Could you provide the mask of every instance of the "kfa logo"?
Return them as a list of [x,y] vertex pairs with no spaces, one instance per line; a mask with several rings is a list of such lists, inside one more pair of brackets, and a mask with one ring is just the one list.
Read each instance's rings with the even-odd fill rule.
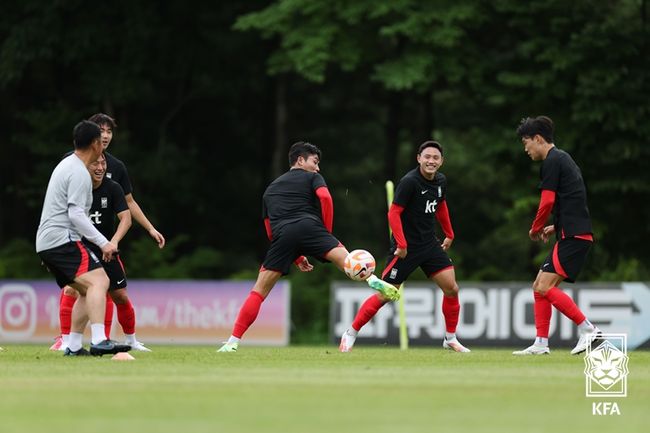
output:
[[618,404],[615,402],[592,402],[592,415],[621,415],[621,413]]
[[108,207],[108,198],[106,197],[101,197],[101,208],[103,209],[107,209]]
[[626,334],[602,334],[601,339],[604,340],[597,348],[591,350],[591,345],[587,345],[585,358],[586,394],[587,397],[626,397],[627,393],[627,376],[629,372],[628,368],[627,343]]
[[425,213],[434,213],[437,204],[437,200],[429,201],[428,199],[425,206]]
[[[586,397],[627,397],[627,379],[628,373],[627,334],[615,334],[603,333],[597,341],[603,342],[594,349],[591,347],[596,343],[588,344],[585,357]],[[592,402],[592,415],[621,415],[620,408],[616,402]]]

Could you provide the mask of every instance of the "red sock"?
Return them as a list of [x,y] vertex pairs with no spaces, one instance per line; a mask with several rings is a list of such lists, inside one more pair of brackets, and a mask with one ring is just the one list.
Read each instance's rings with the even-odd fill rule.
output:
[[234,324],[232,335],[238,338],[242,338],[243,335],[255,320],[256,319],[264,299],[259,292],[251,291],[241,308]]
[[135,325],[136,321],[135,316],[135,312],[131,302],[128,299],[127,302],[123,304],[116,304],[118,322],[119,322],[123,330],[124,334],[135,334]]
[[109,295],[107,293],[106,300],[105,325],[105,330],[106,338],[110,340],[110,333],[112,325],[114,307],[114,303]]
[[60,309],[59,313],[60,319],[60,329],[62,335],[66,335],[70,334],[71,328],[71,316],[73,307],[76,300],[75,296],[65,295],[63,290],[61,290],[60,303]]
[[550,301],[538,292],[534,292],[535,303],[534,304],[534,314],[537,333],[536,337],[548,338],[549,332],[550,322],[552,314],[552,305]]
[[448,296],[444,295],[442,305],[442,311],[445,318],[446,330],[447,333],[455,333],[459,318],[460,304],[457,296]]
[[575,323],[578,324],[582,323],[586,318],[574,301],[565,293],[560,289],[556,287],[553,287],[546,292],[545,296],[552,304],[557,309]]
[[358,331],[369,321],[373,318],[378,311],[378,310],[386,303],[379,298],[378,294],[374,294],[367,298],[361,306],[352,324],[352,328]]

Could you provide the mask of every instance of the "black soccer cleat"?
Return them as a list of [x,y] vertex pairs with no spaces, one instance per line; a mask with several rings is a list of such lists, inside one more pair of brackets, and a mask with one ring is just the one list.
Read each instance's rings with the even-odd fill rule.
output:
[[122,352],[127,352],[131,350],[131,346],[119,344],[114,341],[110,340],[105,340],[97,344],[91,344],[90,349],[90,354],[94,356],[102,356],[108,354],[116,354]]
[[71,351],[70,348],[66,348],[64,352],[63,356],[90,356],[91,354],[90,352],[82,347],[77,351]]

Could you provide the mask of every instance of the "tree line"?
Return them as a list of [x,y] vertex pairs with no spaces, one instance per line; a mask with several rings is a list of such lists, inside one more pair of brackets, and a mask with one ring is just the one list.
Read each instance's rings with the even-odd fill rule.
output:
[[[388,244],[384,182],[398,179],[415,164],[415,149],[424,140],[435,137],[445,148],[444,172],[449,179],[449,208],[457,238],[451,250],[459,280],[531,280],[548,247],[531,243],[526,236],[538,202],[538,164],[531,163],[513,131],[523,116],[546,114],[556,121],[556,145],[572,154],[584,173],[597,242],[583,277],[588,280],[648,279],[650,254],[646,245],[650,231],[650,175],[643,165],[650,156],[650,60],[646,0],[578,1],[389,0],[329,1],[324,0],[193,2],[103,2],[91,5],[79,0],[3,2],[0,13],[0,278],[45,278],[34,251],[33,242],[48,177],[61,156],[71,148],[72,125],[98,111],[114,115],[118,124],[110,151],[127,164],[138,202],[170,243],[160,252],[140,227],[133,227],[121,247],[130,278],[253,278],[267,244],[261,219],[261,194],[270,180],[288,168],[285,154],[293,141],[308,140],[323,149],[322,171],[335,201],[334,233],[350,248],[368,248],[382,263]],[[327,321],[327,284],[338,272],[321,265],[314,276],[294,274],[294,322],[321,329]],[[316,317],[301,306],[322,305]]]

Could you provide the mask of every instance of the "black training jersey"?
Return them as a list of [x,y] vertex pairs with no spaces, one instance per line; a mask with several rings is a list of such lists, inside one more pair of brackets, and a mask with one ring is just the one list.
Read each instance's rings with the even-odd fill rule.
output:
[[286,224],[295,222],[307,218],[313,219],[322,223],[322,219],[319,200],[315,193],[316,189],[326,185],[324,178],[318,173],[310,172],[300,169],[292,169],[274,180],[267,188],[263,196],[263,218],[269,217],[273,233]]
[[129,209],[121,186],[116,182],[105,177],[100,186],[93,190],[93,200],[89,216],[92,222],[95,226],[109,241],[115,233],[115,215]]
[[[429,246],[434,242],[438,242],[435,233],[436,221],[435,216],[436,208],[446,197],[447,182],[444,174],[437,172],[431,181],[421,175],[419,166],[406,174],[397,185],[393,202],[395,204],[404,207],[401,217],[404,235],[408,244],[409,249],[420,246]],[[392,237],[392,244],[395,245],[395,241]]]
[[123,162],[107,152],[104,152],[106,159],[107,168],[106,171],[106,178],[111,179],[119,184],[124,192],[124,196],[132,193],[132,187],[128,173],[125,165]]
[[550,190],[556,193],[555,203],[553,208],[554,224],[558,239],[571,236],[592,233],[592,229],[589,211],[587,205],[586,190],[580,169],[568,153],[553,146],[542,163],[540,170],[541,181],[538,187],[542,190]]

